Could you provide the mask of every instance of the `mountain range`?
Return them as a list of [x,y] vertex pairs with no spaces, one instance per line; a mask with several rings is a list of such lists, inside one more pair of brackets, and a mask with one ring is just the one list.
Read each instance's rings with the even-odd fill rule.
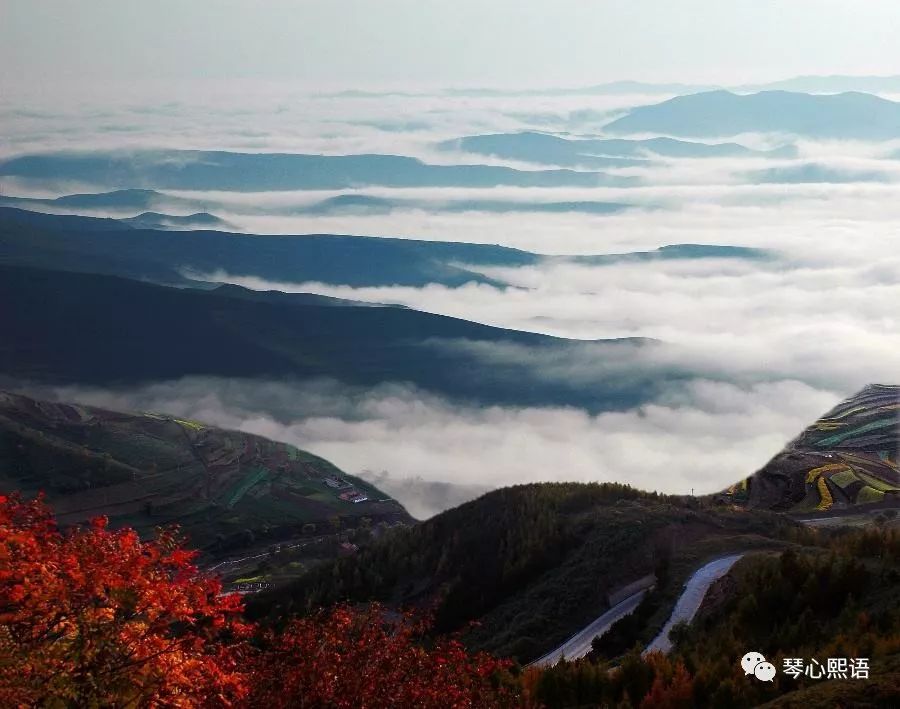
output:
[[721,90],[675,97],[661,103],[635,108],[603,127],[606,132],[619,135],[648,133],[693,138],[709,138],[733,136],[746,133],[767,133],[788,134],[821,139],[887,140],[900,137],[900,104],[874,95],[852,92],[830,95],[815,95],[782,91],[767,91],[746,95]]
[[127,185],[141,189],[214,190],[249,192],[299,190],[332,190],[374,186],[397,187],[570,187],[624,186],[635,183],[632,178],[612,176],[599,172],[579,172],[571,170],[523,171],[501,166],[475,165],[432,165],[410,157],[372,154],[350,155],[326,155],[179,150],[144,151],[75,152],[17,156],[0,162],[0,175],[37,180],[71,181],[114,189]]
[[445,150],[453,150],[550,165],[590,167],[596,161],[617,159],[627,166],[649,165],[653,158],[689,158],[758,157],[789,158],[796,155],[796,146],[788,145],[769,151],[753,150],[737,143],[722,143],[714,144],[684,141],[661,137],[641,140],[572,138],[537,132],[521,132],[471,136],[443,142],[438,146]]
[[470,283],[505,285],[481,271],[498,267],[510,268],[564,262],[595,265],[637,260],[721,258],[736,259],[766,259],[773,255],[765,250],[739,247],[688,244],[672,245],[648,252],[564,257],[546,256],[503,246],[390,238],[337,235],[253,235],[205,231],[188,231],[175,234],[135,228],[126,220],[120,220],[47,214],[0,207],[0,264],[107,274],[166,284],[201,286],[204,277],[217,272],[281,283],[315,282],[354,286],[422,286],[432,283],[455,287]]

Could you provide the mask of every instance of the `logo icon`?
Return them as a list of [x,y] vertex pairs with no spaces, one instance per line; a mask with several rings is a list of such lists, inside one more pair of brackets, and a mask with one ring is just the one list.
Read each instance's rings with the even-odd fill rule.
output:
[[741,660],[741,666],[747,676],[752,674],[758,679],[765,682],[771,682],[776,674],[776,669],[773,664],[768,662],[762,654],[757,652],[747,652]]

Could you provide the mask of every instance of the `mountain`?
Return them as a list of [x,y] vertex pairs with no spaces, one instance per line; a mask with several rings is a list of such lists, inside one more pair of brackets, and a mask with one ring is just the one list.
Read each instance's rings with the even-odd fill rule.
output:
[[139,230],[120,220],[52,215],[0,207],[0,263],[111,274],[166,283],[190,284],[184,273],[205,274],[222,271],[234,276],[254,276],[265,280],[297,283],[311,281],[353,286],[425,285],[433,282],[455,287],[470,282],[493,283],[492,279],[466,267],[532,265],[539,261],[538,255],[500,246],[331,235],[275,236],[196,231],[175,233]]
[[523,171],[501,166],[473,165],[431,165],[414,158],[394,155],[325,155],[176,150],[155,151],[54,153],[19,156],[0,162],[0,175],[47,180],[69,180],[109,188],[132,185],[147,189],[218,190],[245,192],[322,189],[346,189],[367,186],[412,187],[484,187],[509,186],[532,187],[577,186],[626,186],[634,182],[631,178],[609,176],[599,172],[578,172],[570,170]]
[[770,90],[779,90],[808,93],[831,94],[849,92],[884,93],[900,93],[900,76],[871,76],[831,75],[825,76],[809,75],[796,77],[764,84],[752,84],[736,87],[732,90],[743,93]]
[[396,210],[421,210],[431,212],[442,212],[457,213],[474,211],[496,213],[550,213],[579,212],[593,214],[613,214],[627,209],[630,205],[622,203],[593,201],[547,202],[516,200],[499,200],[469,199],[446,201],[435,201],[415,199],[393,199],[366,195],[346,194],[324,199],[305,208],[292,209],[292,213],[299,214],[332,215],[363,215],[386,214]]
[[294,583],[254,599],[251,615],[278,618],[342,600],[359,601],[378,600],[394,606],[421,605],[434,608],[438,632],[464,630],[466,646],[528,661],[543,655],[612,605],[635,580],[656,574],[659,607],[652,622],[663,623],[689,573],[706,560],[736,549],[779,547],[779,535],[796,526],[783,516],[640,491],[618,484],[544,483],[499,489],[405,530],[400,529],[347,558],[314,570]]
[[785,133],[821,139],[885,140],[900,137],[900,104],[865,93],[845,93],[833,95],[813,95],[780,91],[768,91],[747,95],[740,95],[726,91],[714,91],[677,97],[661,103],[637,108],[605,126],[605,130],[614,134],[639,134],[648,133],[687,137],[721,137],[749,133]]
[[847,514],[862,506],[900,506],[900,386],[870,385],[829,412],[802,433],[758,472],[728,490],[726,494],[735,501],[753,508],[806,513],[824,513]]
[[592,166],[592,161],[619,160],[622,166],[637,166],[649,164],[648,159],[656,157],[683,158],[764,156],[775,157],[792,157],[796,151],[795,146],[787,146],[771,151],[756,151],[736,143],[724,143],[712,144],[682,141],[669,138],[655,138],[642,140],[565,138],[549,134],[534,132],[520,132],[470,136],[439,143],[441,149],[488,155],[508,159],[563,166]]
[[176,230],[199,229],[216,229],[221,230],[231,227],[227,222],[214,215],[204,212],[187,215],[171,215],[154,212],[145,212],[132,217],[119,220],[140,229]]
[[[680,372],[636,369],[623,378],[620,364],[637,348],[662,346],[651,341],[633,339],[581,342],[504,329],[398,307],[320,304],[278,294],[263,298],[253,293],[236,298],[236,288],[206,290],[165,287],[107,276],[0,267],[0,301],[17,306],[0,309],[0,325],[5,339],[0,351],[0,375],[38,382],[125,385],[197,375],[246,378],[335,379],[348,385],[368,387],[387,382],[406,382],[457,401],[524,406],[577,406],[593,412],[631,407],[648,400],[690,375]],[[588,381],[548,376],[533,361],[566,362],[575,346],[597,363],[609,359],[612,366]]]
[[[177,524],[195,548],[201,548],[211,558],[222,557],[255,543],[271,544],[301,535],[305,524],[327,533],[330,518],[339,517],[346,527],[358,527],[364,517],[374,523],[409,524],[412,520],[402,507],[374,487],[339,470],[328,461],[284,443],[277,443],[255,435],[213,428],[202,423],[158,413],[121,413],[75,404],[44,401],[0,391],[0,491],[17,491],[29,497],[42,491],[63,524],[82,523],[95,516],[106,515],[114,526],[131,526],[147,537],[159,526]],[[340,497],[351,490],[368,499],[357,503]]]
[[743,173],[743,177],[753,183],[778,184],[797,184],[810,183],[833,184],[844,184],[866,182],[892,182],[892,176],[888,173],[875,170],[862,170],[837,167],[816,163],[801,164],[770,168]]
[[153,190],[139,189],[121,189],[108,192],[64,195],[56,198],[37,198],[0,196],[0,205],[19,207],[26,209],[41,207],[56,209],[81,210],[101,210],[137,212],[150,211],[164,205],[168,208],[196,208],[200,201],[163,194]]
[[119,220],[53,215],[0,207],[0,264],[107,274],[167,284],[198,286],[196,278],[223,271],[231,276],[247,276],[277,283],[300,283],[308,281],[351,286],[423,286],[433,282],[454,288],[472,282],[501,286],[506,285],[481,273],[484,268],[533,266],[550,261],[566,261],[597,264],[650,258],[763,258],[764,251],[724,246],[672,245],[647,253],[574,257],[549,257],[502,246],[389,238],[329,235],[276,236],[193,231],[174,233],[137,230]]

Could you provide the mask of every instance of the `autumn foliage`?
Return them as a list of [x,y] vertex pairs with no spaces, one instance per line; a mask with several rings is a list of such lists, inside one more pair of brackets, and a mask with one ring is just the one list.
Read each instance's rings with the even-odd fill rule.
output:
[[312,617],[291,622],[281,632],[264,631],[242,620],[240,598],[222,594],[219,580],[201,575],[175,534],[162,531],[154,541],[141,541],[133,530],[110,530],[102,517],[85,528],[59,531],[48,508],[41,502],[0,496],[0,706],[110,706],[423,707],[491,707],[517,704],[513,691],[501,682],[507,664],[484,655],[470,655],[452,638],[425,643],[424,628],[407,617],[393,618],[376,606],[361,611],[341,606]]
[[239,641],[249,630],[239,622],[240,602],[235,596],[219,596],[220,584],[216,579],[200,577],[191,562],[192,554],[182,549],[174,536],[165,532],[154,542],[142,543],[133,530],[108,530],[104,519],[95,519],[89,527],[61,533],[47,508],[39,501],[26,502],[0,496],[0,706],[49,705],[91,706],[161,704],[192,707],[210,699],[223,704],[233,703],[246,695],[246,677],[239,667]]
[[317,697],[317,705],[340,708],[393,707],[485,707],[518,705],[511,690],[497,687],[497,679],[503,675],[508,663],[483,654],[469,655],[457,640],[441,640],[429,647],[421,645],[424,627],[408,616],[391,619],[380,607],[374,606],[357,613],[347,607],[339,607],[313,617],[292,622],[283,633],[271,638],[264,664],[255,678],[254,697],[256,706],[279,707],[296,706],[295,697]]

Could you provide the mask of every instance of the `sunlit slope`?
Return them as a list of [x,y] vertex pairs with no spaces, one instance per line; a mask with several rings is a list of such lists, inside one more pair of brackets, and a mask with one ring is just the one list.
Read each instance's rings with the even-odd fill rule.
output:
[[829,412],[806,430],[756,474],[729,489],[728,493],[738,502],[744,502],[754,507],[801,512],[836,510],[864,505],[887,505],[900,504],[900,467],[898,463],[898,442],[900,438],[900,386],[870,385]]
[[179,524],[193,544],[215,555],[270,537],[273,541],[300,532],[306,524],[315,524],[326,531],[335,515],[353,527],[352,519],[410,521],[402,507],[372,486],[346,475],[328,461],[284,443],[158,413],[121,413],[79,405],[41,401],[0,391],[0,490],[31,495],[43,492],[63,523],[81,522],[98,515],[107,515],[114,526],[128,525],[150,535],[158,525]]

